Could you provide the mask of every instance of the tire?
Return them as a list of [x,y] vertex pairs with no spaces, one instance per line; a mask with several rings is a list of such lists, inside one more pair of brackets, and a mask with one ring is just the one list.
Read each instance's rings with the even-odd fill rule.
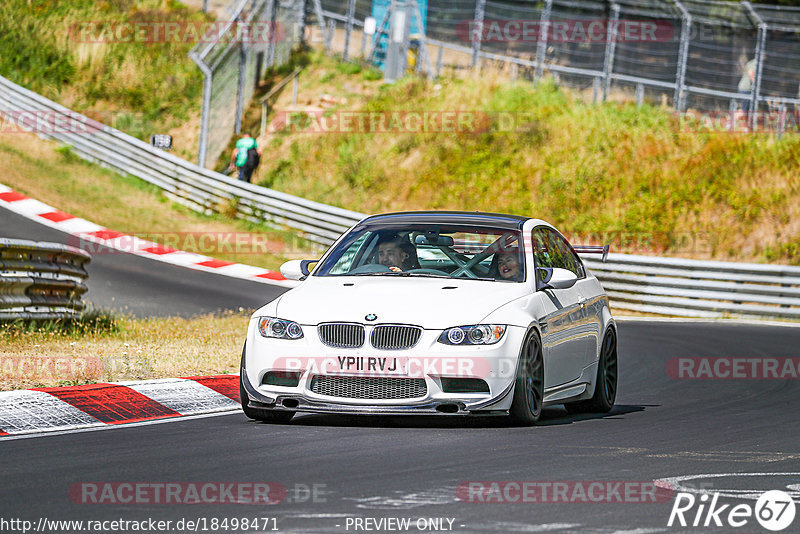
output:
[[515,382],[512,405],[510,411],[510,418],[513,423],[527,426],[535,424],[541,415],[543,403],[544,381],[544,364],[541,344],[537,334],[533,332],[528,335],[520,355]]
[[257,421],[277,423],[285,423],[290,421],[296,413],[293,411],[282,411],[268,409],[252,408],[248,406],[250,400],[244,387],[245,374],[244,371],[244,350],[243,348],[242,358],[242,362],[240,366],[240,397],[242,409],[245,415],[249,418]]
[[616,332],[611,327],[604,336],[598,367],[594,393],[592,399],[564,404],[569,413],[607,413],[612,409],[615,401],[618,383],[618,364]]

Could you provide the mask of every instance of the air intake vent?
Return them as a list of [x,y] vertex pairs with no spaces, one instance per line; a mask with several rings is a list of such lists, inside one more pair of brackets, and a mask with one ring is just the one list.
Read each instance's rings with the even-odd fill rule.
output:
[[378,325],[373,330],[371,336],[371,342],[372,346],[378,349],[389,350],[397,350],[410,348],[417,344],[422,334],[422,328],[416,326],[398,325]]
[[365,337],[364,327],[360,324],[346,323],[327,323],[318,325],[318,333],[321,340],[327,346],[338,348],[358,348],[364,345]]
[[333,376],[318,375],[313,377],[310,388],[312,392],[322,395],[344,398],[367,399],[405,399],[423,397],[427,394],[427,387],[424,379],[418,378],[395,378],[373,377]]

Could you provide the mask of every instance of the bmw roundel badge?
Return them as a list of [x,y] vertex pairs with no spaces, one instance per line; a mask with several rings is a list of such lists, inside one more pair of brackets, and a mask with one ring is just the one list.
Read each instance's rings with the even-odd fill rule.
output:
[[365,316],[365,320],[370,321],[374,321],[377,319],[377,315],[370,313]]

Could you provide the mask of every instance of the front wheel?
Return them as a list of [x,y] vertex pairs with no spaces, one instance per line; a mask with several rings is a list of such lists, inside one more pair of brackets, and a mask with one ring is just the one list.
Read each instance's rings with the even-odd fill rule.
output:
[[618,380],[618,364],[616,335],[613,329],[609,328],[603,341],[598,367],[594,393],[592,399],[564,404],[569,413],[607,413],[612,409],[615,402]]
[[522,425],[532,425],[537,422],[541,414],[543,403],[544,379],[544,365],[541,344],[538,337],[535,333],[531,333],[527,338],[520,356],[514,388],[514,394],[510,414],[511,422]]

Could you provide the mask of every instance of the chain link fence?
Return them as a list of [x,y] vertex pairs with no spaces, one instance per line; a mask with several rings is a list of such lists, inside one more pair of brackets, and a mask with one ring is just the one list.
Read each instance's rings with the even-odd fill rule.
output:
[[219,27],[219,31],[210,42],[200,42],[190,52],[190,56],[204,74],[203,96],[198,158],[198,164],[202,167],[213,165],[228,145],[232,134],[241,134],[242,116],[266,70],[289,62],[292,48],[302,41],[305,0],[235,0],[225,9],[226,14]]
[[[513,75],[535,80],[548,73],[561,83],[592,91],[594,99],[607,99],[614,91],[632,92],[639,103],[646,99],[674,106],[676,110],[730,111],[743,110],[753,125],[767,112],[781,111],[797,118],[800,107],[800,8],[715,0],[502,0],[405,0],[411,6],[420,5],[425,21],[427,48],[436,76],[444,69],[480,68],[493,62],[510,68]],[[327,48],[347,59],[359,55],[353,45],[361,41],[361,56],[374,37],[361,35],[365,18],[375,13],[373,3],[367,0],[314,0],[322,3]],[[404,0],[376,0],[374,4],[390,4],[390,9]]]

